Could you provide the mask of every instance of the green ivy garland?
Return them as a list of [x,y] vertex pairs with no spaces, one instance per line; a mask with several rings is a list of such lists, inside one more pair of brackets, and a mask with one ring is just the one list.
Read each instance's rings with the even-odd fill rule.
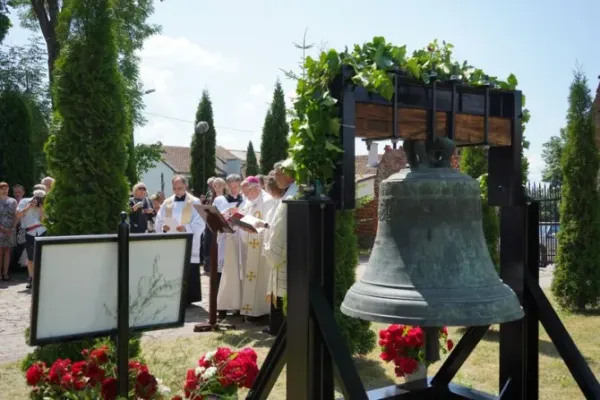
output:
[[[458,75],[463,82],[472,85],[481,85],[486,79],[500,89],[515,90],[518,84],[517,78],[512,73],[504,80],[488,75],[482,70],[471,66],[467,61],[459,62],[452,57],[453,45],[444,41],[440,44],[437,39],[423,49],[414,51],[412,56],[407,56],[406,46],[396,46],[388,42],[382,37],[374,37],[373,41],[360,45],[355,45],[352,51],[337,52],[333,49],[322,51],[317,58],[305,57],[301,76],[294,76],[297,81],[296,97],[292,114],[289,156],[284,165],[294,171],[298,182],[305,184],[318,180],[324,183],[327,188],[331,183],[339,154],[344,151],[339,147],[340,121],[338,117],[337,101],[328,90],[330,84],[345,65],[351,66],[357,74],[352,78],[353,83],[390,100],[394,94],[393,75],[390,71],[395,68],[405,72],[410,76],[428,83],[431,72],[435,72],[440,80],[448,80],[453,75]],[[525,108],[522,120],[524,125],[529,119],[529,112]],[[528,145],[524,140],[524,148]]]

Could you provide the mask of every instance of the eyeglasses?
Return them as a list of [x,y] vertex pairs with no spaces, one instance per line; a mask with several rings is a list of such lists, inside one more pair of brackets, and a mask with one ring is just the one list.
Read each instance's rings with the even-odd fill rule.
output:
[[148,190],[144,187],[140,187],[137,189],[144,191]]

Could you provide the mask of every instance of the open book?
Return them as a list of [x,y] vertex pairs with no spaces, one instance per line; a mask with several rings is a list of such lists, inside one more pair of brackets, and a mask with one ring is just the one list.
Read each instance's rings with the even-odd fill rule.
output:
[[251,233],[261,233],[266,228],[268,228],[268,225],[265,221],[250,215],[245,216],[239,213],[235,213],[229,218],[228,222],[232,225],[238,226],[243,229]]

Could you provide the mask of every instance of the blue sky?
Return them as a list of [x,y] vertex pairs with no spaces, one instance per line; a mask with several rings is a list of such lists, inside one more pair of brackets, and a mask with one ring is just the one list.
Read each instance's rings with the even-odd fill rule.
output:
[[[532,117],[525,133],[532,146],[527,154],[531,163],[530,179],[539,180],[543,162],[540,157],[542,145],[564,125],[569,85],[576,62],[581,63],[595,94],[600,72],[599,30],[593,28],[600,16],[600,2],[588,0],[545,2],[538,0],[505,0],[501,2],[463,0],[416,2],[377,0],[369,2],[326,0],[280,1],[268,0],[240,1],[165,0],[156,4],[156,13],[151,20],[163,26],[162,34],[149,39],[142,54],[141,72],[145,86],[157,92],[145,96],[148,124],[136,130],[136,140],[140,142],[160,141],[170,145],[189,145],[194,124],[177,120],[192,121],[202,90],[208,87],[213,101],[218,144],[231,149],[245,149],[250,139],[259,149],[261,128],[275,80],[281,78],[287,95],[291,96],[295,87],[294,82],[285,79],[280,69],[297,69],[301,54],[291,42],[301,42],[304,31],[308,28],[308,42],[316,43],[314,54],[322,44],[338,49],[382,36],[398,45],[406,44],[409,50],[422,47],[435,38],[455,44],[455,56],[500,77],[513,73],[518,77],[520,89],[525,93]],[[17,27],[12,30],[5,44],[17,44],[25,41],[29,33]],[[357,152],[366,154],[363,143],[357,145]]]

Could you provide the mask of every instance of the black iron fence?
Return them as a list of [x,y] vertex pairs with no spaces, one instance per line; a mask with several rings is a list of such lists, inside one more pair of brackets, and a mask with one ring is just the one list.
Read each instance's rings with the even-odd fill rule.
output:
[[560,186],[554,186],[546,184],[536,183],[528,183],[526,190],[527,195],[531,198],[539,201],[539,235],[540,257],[540,266],[544,267],[550,264],[555,263],[556,259],[558,239],[557,235],[560,229],[559,219],[561,190]]

